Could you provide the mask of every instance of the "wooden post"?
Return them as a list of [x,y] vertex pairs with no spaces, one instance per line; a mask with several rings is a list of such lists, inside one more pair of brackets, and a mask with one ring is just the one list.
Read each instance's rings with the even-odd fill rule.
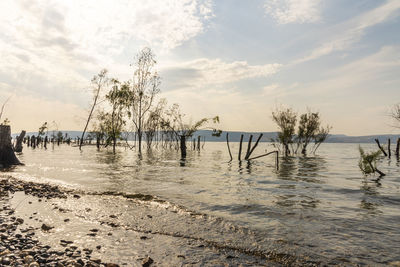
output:
[[186,158],[186,137],[183,135],[181,135],[180,138],[180,145],[181,157],[182,159]]
[[98,134],[96,137],[96,146],[99,151],[100,149],[100,137]]
[[375,139],[375,141],[377,144],[379,148],[383,153],[386,157],[387,155],[387,154],[381,146],[380,143],[378,139]]
[[397,139],[396,152],[395,153],[397,158],[399,158],[399,154],[400,144],[400,138]]
[[44,148],[47,149],[48,137],[49,136],[45,136],[44,141]]
[[226,138],[228,150],[230,156],[230,160],[231,162],[233,158],[231,152],[229,144],[228,133],[227,131]]
[[4,167],[12,165],[19,165],[21,164],[17,157],[16,157],[12,147],[11,140],[11,130],[10,126],[6,125],[0,125],[0,167]]
[[29,148],[31,140],[30,136],[27,136],[27,145]]
[[389,137],[388,142],[388,157],[391,158],[391,150],[390,145],[391,147],[391,141]]
[[201,136],[198,136],[197,141],[197,150],[200,151],[201,140]]
[[239,147],[238,160],[241,161],[241,157],[242,147],[243,138],[243,134],[241,134],[240,143]]
[[26,132],[24,129],[19,136],[18,135],[17,142],[15,148],[15,152],[22,152],[23,147],[22,145]]
[[32,135],[31,140],[31,146],[34,150],[36,147],[36,139],[35,135]]

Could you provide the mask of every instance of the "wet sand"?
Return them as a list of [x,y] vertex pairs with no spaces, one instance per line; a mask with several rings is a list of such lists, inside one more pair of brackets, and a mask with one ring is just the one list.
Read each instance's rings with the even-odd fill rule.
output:
[[[96,194],[87,195],[86,193],[47,184],[43,184],[21,181],[10,177],[0,179],[1,209],[1,237],[0,252],[2,265],[21,266],[180,266],[278,266],[290,264],[295,265],[304,265],[289,258],[262,255],[252,251],[242,251],[237,247],[226,245],[222,245],[216,241],[202,239],[193,234],[187,234],[187,230],[174,229],[174,219],[158,212],[154,212],[154,201],[147,206],[137,205],[137,215],[128,217],[117,206],[113,211],[112,206],[120,196],[101,197]],[[137,195],[122,197],[133,205],[136,201],[146,200],[147,196]],[[173,207],[168,212],[178,217],[202,217],[202,215],[190,214],[182,214]],[[128,227],[122,222],[128,222],[137,220],[137,227]],[[185,218],[185,224],[196,224],[196,220],[189,221]],[[153,224],[163,226],[154,231]],[[197,226],[187,225],[196,232]],[[120,201],[121,206],[127,206],[124,202]],[[224,235],[229,235],[229,228]],[[219,234],[214,234],[217,241]],[[161,200],[158,205],[164,205]]]

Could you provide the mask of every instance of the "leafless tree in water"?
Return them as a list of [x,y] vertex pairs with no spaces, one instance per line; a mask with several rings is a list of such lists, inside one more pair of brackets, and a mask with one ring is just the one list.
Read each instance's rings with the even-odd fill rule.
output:
[[139,153],[141,156],[142,150],[142,142],[145,122],[150,113],[154,101],[156,96],[160,91],[159,87],[160,85],[160,78],[158,74],[154,69],[156,62],[155,57],[150,48],[143,48],[136,57],[133,65],[135,69],[131,88],[130,115],[136,131],[137,132]]
[[97,106],[99,99],[100,94],[104,87],[108,85],[109,79],[107,78],[107,74],[108,70],[104,69],[100,71],[100,73],[93,77],[92,81],[93,89],[94,96],[92,106],[87,119],[86,124],[82,133],[82,134],[79,145],[79,146],[80,151],[84,140],[84,138],[85,134],[91,119],[96,106]]

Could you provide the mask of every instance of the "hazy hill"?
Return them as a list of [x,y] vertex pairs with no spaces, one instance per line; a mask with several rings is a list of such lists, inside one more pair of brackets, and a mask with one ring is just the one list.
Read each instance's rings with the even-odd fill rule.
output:
[[[375,143],[374,139],[378,139],[381,143],[386,143],[389,137],[393,143],[395,143],[397,139],[400,135],[385,134],[379,135],[357,136],[349,136],[341,134],[333,134],[328,137],[326,141],[328,143]],[[199,135],[207,141],[212,142],[226,142],[226,133],[228,132],[223,132],[220,137],[212,136],[212,131],[208,130],[200,130],[194,134],[193,138],[197,138]],[[246,132],[228,131],[229,135],[229,142],[239,142],[241,134],[244,134],[244,141],[247,142],[251,134],[253,134],[253,141],[255,141],[260,133],[261,132]],[[263,136],[260,142],[268,142],[272,139],[277,138],[277,132],[262,132]],[[66,133],[73,139],[81,136],[83,132],[79,131],[62,131],[64,135]],[[27,135],[37,135],[37,132],[28,132]],[[133,134],[131,134],[129,139],[133,141]],[[51,136],[53,132],[48,132],[48,135]],[[13,137],[17,136],[17,134],[12,134]]]

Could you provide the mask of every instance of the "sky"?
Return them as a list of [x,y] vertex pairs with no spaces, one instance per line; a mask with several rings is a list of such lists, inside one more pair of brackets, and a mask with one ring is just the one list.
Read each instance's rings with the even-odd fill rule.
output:
[[131,80],[134,70],[132,64],[137,53],[145,47],[150,47],[156,56],[157,62],[156,68],[161,77],[160,97],[166,98],[169,104],[178,103],[189,121],[220,115],[220,129],[238,131],[277,131],[270,113],[277,108],[290,107],[300,114],[310,110],[320,112],[323,123],[332,126],[332,134],[367,135],[399,132],[390,117],[391,108],[400,101],[400,0],[248,0],[67,0],[0,0],[0,104],[8,99],[3,116],[11,121],[12,133],[22,130],[35,131],[46,121],[59,130],[83,130],[92,98],[90,79],[104,68],[109,69],[109,75],[123,80]]

